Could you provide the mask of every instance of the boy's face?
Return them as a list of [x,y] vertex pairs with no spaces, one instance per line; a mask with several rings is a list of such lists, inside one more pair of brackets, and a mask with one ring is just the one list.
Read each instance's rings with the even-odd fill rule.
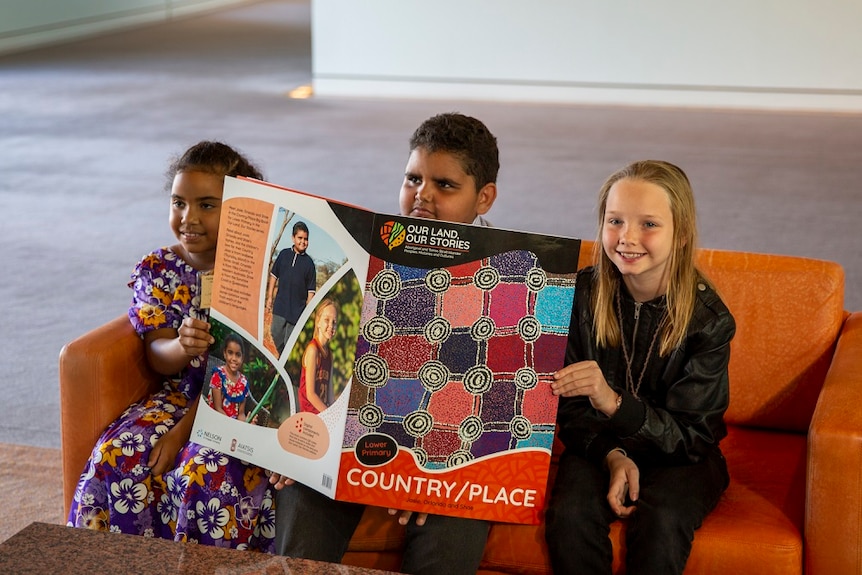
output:
[[302,230],[297,230],[296,234],[293,235],[293,245],[295,252],[300,254],[305,252],[307,250],[309,241],[309,237],[308,233]]
[[476,189],[475,179],[465,172],[460,160],[456,155],[443,151],[429,153],[424,148],[420,147],[413,150],[408,159],[400,194],[400,210],[402,215],[461,223],[472,223],[478,215],[486,214],[496,198],[496,185],[490,182],[480,190]]

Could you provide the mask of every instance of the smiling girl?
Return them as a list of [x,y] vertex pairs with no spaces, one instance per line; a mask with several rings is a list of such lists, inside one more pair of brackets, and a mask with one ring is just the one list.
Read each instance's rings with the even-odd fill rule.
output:
[[696,231],[694,197],[688,178],[680,168],[664,161],[639,161],[611,175],[600,190],[597,266],[579,272],[564,369],[556,373],[552,389],[561,398],[558,416],[559,435],[565,446],[547,513],[546,535],[554,573],[611,573],[613,550],[608,534],[611,521],[626,517],[626,573],[683,573],[695,532],[728,485],[729,475],[718,443],[726,434],[723,417],[729,403],[728,365],[735,321],[713,287],[695,266]]
[[331,402],[330,395],[330,382],[332,366],[332,355],[329,344],[335,334],[338,316],[337,310],[334,302],[327,298],[320,303],[315,312],[314,329],[314,335],[303,353],[299,390],[300,410],[306,412],[319,413],[325,410]]
[[253,548],[272,551],[274,534],[273,498],[262,469],[188,440],[204,382],[208,348],[213,341],[207,311],[200,306],[200,277],[214,267],[225,176],[262,177],[259,171],[235,150],[223,143],[204,141],[194,145],[168,167],[170,196],[169,223],[178,243],[152,251],[135,268],[129,286],[134,292],[128,314],[133,328],[140,335],[150,368],[163,376],[163,389],[129,407],[98,439],[73,496],[68,525],[242,549]]
[[236,333],[230,332],[224,339],[222,351],[224,361],[224,365],[216,367],[210,379],[210,404],[216,411],[234,419],[246,421],[245,401],[249,392],[249,383],[242,371],[245,354],[245,346],[243,341]]

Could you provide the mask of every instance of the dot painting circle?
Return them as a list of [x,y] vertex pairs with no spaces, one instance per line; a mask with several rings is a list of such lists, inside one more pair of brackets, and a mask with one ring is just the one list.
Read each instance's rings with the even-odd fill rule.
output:
[[545,272],[540,268],[533,268],[526,273],[525,283],[529,290],[536,292],[541,291],[546,286],[547,280]]
[[487,291],[492,289],[500,282],[500,275],[497,269],[489,266],[483,266],[476,271],[473,278],[475,286]]
[[370,284],[370,290],[373,296],[380,300],[388,300],[398,295],[401,291],[401,279],[399,275],[395,270],[389,269],[383,269],[373,279]]
[[426,451],[420,447],[413,447],[412,451],[417,460],[419,467],[424,467],[428,460],[428,455]]
[[518,389],[525,390],[533,389],[538,384],[538,375],[535,370],[529,367],[520,368],[515,374],[514,381]]
[[467,391],[475,395],[480,395],[485,393],[491,388],[493,381],[493,373],[486,365],[477,365],[469,368],[464,375],[464,386]]
[[437,316],[427,323],[424,328],[424,337],[428,342],[433,344],[445,342],[448,339],[452,332],[452,327],[449,321],[443,317]]
[[422,437],[432,430],[434,421],[432,415],[428,412],[424,410],[417,410],[405,416],[402,424],[405,431],[410,435],[414,437]]
[[466,463],[474,459],[473,455],[468,451],[460,449],[451,453],[447,459],[446,464],[447,467],[452,467]]
[[395,334],[395,327],[390,319],[382,316],[375,316],[368,321],[362,328],[362,334],[365,340],[373,344],[378,344],[386,341],[392,338]]
[[425,389],[431,392],[439,391],[449,382],[451,374],[449,368],[441,362],[436,360],[432,360],[424,363],[418,372],[419,379]]
[[481,419],[478,416],[472,415],[464,419],[459,426],[458,433],[460,439],[465,442],[471,443],[479,438],[483,432],[483,424]]
[[525,342],[535,342],[541,335],[541,324],[535,316],[525,316],[519,320],[517,325],[518,333]]
[[378,406],[374,404],[365,404],[358,409],[358,419],[361,425],[370,428],[376,428],[383,423],[385,415],[382,409]]
[[448,270],[440,268],[442,269],[435,269],[428,272],[425,278],[425,285],[432,293],[442,293],[449,289],[452,279],[451,274]]
[[388,366],[385,360],[378,356],[373,354],[366,354],[356,361],[354,370],[357,378],[361,384],[374,388],[381,387],[387,383],[389,379],[389,371]]
[[529,438],[532,434],[532,426],[529,420],[525,417],[521,415],[517,415],[510,421],[510,432],[514,438],[521,440]]
[[470,335],[474,341],[486,341],[494,335],[496,331],[496,326],[494,320],[487,316],[480,316],[470,328]]

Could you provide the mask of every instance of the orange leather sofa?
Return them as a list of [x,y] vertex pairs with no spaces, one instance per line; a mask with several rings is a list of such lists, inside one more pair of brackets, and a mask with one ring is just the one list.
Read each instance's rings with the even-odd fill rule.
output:
[[[729,464],[732,482],[715,510],[697,532],[686,574],[831,575],[862,573],[862,310],[850,314],[843,309],[844,275],[838,264],[810,259],[702,249],[699,256],[701,268],[714,280],[738,323],[730,365],[731,402],[726,417],[730,435],[721,443]],[[65,345],[60,355],[60,378],[64,490],[67,509],[79,474],[99,433],[131,403],[155,387],[158,380],[146,366],[142,345],[124,315]],[[550,574],[542,526],[495,524],[491,529],[480,574]],[[397,571],[404,532],[382,509],[368,509],[352,541],[345,563]],[[622,573],[625,522],[616,522],[611,534],[615,549],[615,572]],[[583,242],[581,264],[590,262],[592,242]]]

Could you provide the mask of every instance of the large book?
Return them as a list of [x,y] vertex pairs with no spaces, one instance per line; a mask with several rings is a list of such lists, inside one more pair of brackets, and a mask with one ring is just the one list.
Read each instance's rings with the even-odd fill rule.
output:
[[[209,316],[216,342],[211,348],[205,385],[192,433],[194,441],[292,478],[336,499],[414,511],[535,525],[544,506],[558,401],[549,388],[553,373],[563,365],[580,243],[578,239],[385,214],[255,180],[226,178]],[[293,250],[291,229],[301,220],[309,230],[306,257],[312,257],[316,273],[315,294],[303,310],[280,353],[272,341],[269,287],[272,266],[282,250]],[[313,395],[324,404],[320,412],[301,398]],[[242,349],[241,367],[237,367],[235,349]],[[233,411],[218,408],[233,401]]]

